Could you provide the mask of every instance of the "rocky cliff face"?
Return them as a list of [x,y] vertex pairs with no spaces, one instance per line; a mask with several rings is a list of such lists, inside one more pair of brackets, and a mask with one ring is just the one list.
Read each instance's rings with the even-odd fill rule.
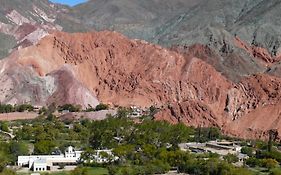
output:
[[279,28],[280,19],[279,10],[281,7],[280,1],[276,0],[262,1],[264,0],[239,0],[235,1],[229,0],[224,1],[212,0],[160,0],[92,0],[72,8],[70,7],[54,4],[46,0],[41,1],[33,0],[2,0],[0,11],[0,57],[5,57],[14,49],[29,46],[35,43],[40,39],[55,30],[61,30],[69,32],[96,30],[112,30],[120,32],[133,39],[142,39],[167,47],[173,46],[184,47],[189,47],[195,44],[203,45],[209,48],[216,56],[214,60],[209,60],[214,67],[232,81],[239,82],[243,77],[267,71],[279,77],[279,68],[269,69],[267,62],[271,62],[280,58],[280,38],[281,34]]
[[3,47],[2,51],[0,53],[0,57],[2,58],[6,56],[14,49],[29,46],[37,42],[42,38],[48,34],[51,30],[61,30],[63,27],[53,24],[59,11],[58,7],[53,4],[51,4],[46,0],[39,1],[33,0],[1,0],[0,15],[0,34],[1,40],[0,42]]
[[[221,91],[226,93],[220,104],[221,105],[214,106],[204,98],[202,100],[189,102],[190,100],[175,103],[167,107],[156,115],[156,119],[163,119],[174,123],[181,122],[195,126],[216,126],[221,128],[226,133],[240,137],[247,138],[260,138],[262,139],[268,136],[268,131],[271,129],[277,129],[280,134],[281,129],[279,124],[280,112],[279,108],[280,104],[280,78],[273,77],[266,75],[256,75],[244,79],[238,84],[234,84],[222,90]],[[210,96],[216,93],[210,91],[205,97]]]
[[74,19],[65,14],[69,13],[70,7],[65,6],[51,3],[47,0],[1,0],[0,13],[0,46],[2,46],[0,49],[0,58],[3,58],[9,55],[13,50],[30,46],[37,43],[41,39],[45,36],[54,31],[61,30],[72,30],[76,31],[86,29]]
[[[61,32],[57,32],[43,38],[38,44],[20,50],[1,62],[1,80],[3,96],[4,102],[31,102],[37,104],[48,104],[54,102],[59,104],[68,103],[79,103],[85,107],[89,105],[94,106],[100,101],[114,105],[130,106],[135,105],[146,107],[153,105],[163,108],[154,118],[161,120],[166,120],[173,123],[182,122],[189,125],[198,126],[216,126],[222,128],[225,133],[237,136],[250,138],[265,137],[269,129],[281,129],[279,123],[279,114],[281,79],[265,74],[258,74],[244,78],[239,83],[235,83],[229,80],[212,66],[203,60],[214,60],[217,55],[208,50],[205,46],[197,45],[185,49],[185,53],[181,53],[154,45],[141,40],[130,40],[124,36],[115,32],[104,31],[100,32],[69,34]],[[21,73],[12,72],[18,69]]]
[[[195,44],[201,44],[211,49],[217,56],[212,61],[216,69],[228,77],[231,81],[238,82],[244,77],[251,75],[268,71],[267,62],[271,62],[273,58],[279,57],[280,47],[280,11],[281,5],[279,0],[270,0],[266,1],[262,0],[227,0],[223,1],[215,0],[200,0],[196,1],[192,0],[177,0],[173,1],[167,0],[163,1],[155,0],[113,0],[93,0],[75,7],[67,14],[77,19],[80,23],[98,30],[110,29],[120,32],[131,38],[137,38],[146,40],[166,47],[175,46],[185,46],[189,47]],[[279,76],[278,72],[279,68],[276,68],[278,71],[272,70],[273,74]],[[236,42],[239,41],[245,45],[242,46]]]

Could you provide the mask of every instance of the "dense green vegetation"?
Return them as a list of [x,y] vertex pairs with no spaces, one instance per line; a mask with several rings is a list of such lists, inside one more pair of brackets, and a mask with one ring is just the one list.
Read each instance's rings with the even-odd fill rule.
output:
[[21,112],[28,111],[30,112],[34,110],[34,107],[32,105],[28,104],[14,105],[14,106],[10,104],[0,104],[0,113],[4,113],[17,112]]
[[[82,111],[82,109],[80,105],[66,104],[65,105],[59,106],[58,107],[58,111],[61,112],[67,110],[65,111],[73,112],[77,112]],[[99,104],[94,108],[90,106],[90,107],[83,111],[88,112],[95,111],[108,110],[109,108],[109,106],[105,104],[101,103],[102,104]]]
[[61,112],[65,110],[71,112],[79,112],[81,110],[81,106],[79,105],[66,104],[58,107],[58,111]]
[[[39,112],[41,115],[37,119],[28,121],[0,122],[0,128],[8,132],[12,129],[16,137],[7,142],[0,142],[0,172],[7,173],[14,173],[7,169],[6,165],[14,165],[18,155],[37,154],[50,154],[59,150],[63,151],[67,146],[71,145],[85,150],[82,156],[83,162],[75,171],[61,173],[70,175],[75,174],[91,174],[93,169],[89,168],[100,166],[105,170],[104,174],[117,175],[141,175],[165,173],[171,169],[176,169],[180,172],[198,175],[233,175],[240,174],[245,175],[256,174],[247,167],[254,169],[261,168],[268,174],[276,175],[280,172],[281,154],[272,142],[272,147],[270,152],[268,149],[268,144],[258,141],[252,142],[249,146],[246,141],[241,151],[250,157],[245,163],[243,167],[237,167],[232,164],[238,161],[237,155],[228,155],[221,157],[218,155],[209,153],[201,154],[197,154],[181,151],[178,147],[178,143],[191,142],[203,142],[211,140],[225,138],[218,128],[196,128],[188,127],[182,124],[173,125],[163,121],[152,121],[152,115],[157,109],[152,107],[148,111],[145,116],[141,117],[141,123],[135,121],[127,117],[132,111],[126,108],[119,108],[116,116],[109,116],[108,119],[100,121],[91,121],[87,119],[82,119],[79,121],[61,121],[52,113],[57,110],[68,110],[73,112],[81,110],[79,106],[71,105],[65,105],[57,107],[51,105],[47,108],[43,107]],[[115,156],[119,156],[119,160],[106,163],[101,165],[91,161],[96,149],[112,149]],[[108,109],[108,106],[101,104],[96,110]],[[107,154],[103,154],[104,157],[113,160],[113,157]],[[21,108],[25,110],[31,109],[25,105]],[[12,107],[12,109],[19,109],[19,107]],[[8,106],[2,105],[6,109]]]
[[[80,105],[66,104],[60,106],[56,106],[54,103],[47,107],[49,108],[43,107],[39,110],[39,114],[44,115],[50,114],[54,112],[56,110],[60,112],[66,111],[73,112],[78,112],[82,111],[82,107]],[[22,112],[27,111],[29,112],[34,111],[34,107],[32,105],[28,104],[14,105],[14,106],[10,104],[1,104],[0,102],[0,113],[1,113]],[[91,107],[90,107],[83,111],[87,112],[104,110],[108,110],[109,109],[109,105],[101,103],[102,104],[98,104],[95,108]]]
[[101,103],[102,104],[97,105],[95,108],[91,107],[88,108],[84,111],[88,112],[95,111],[108,110],[109,109],[109,105]]
[[6,142],[0,142],[0,175],[10,175],[15,174],[14,172],[6,168],[7,165],[14,165],[17,159],[17,156],[20,155],[27,155],[28,153],[28,149],[27,144],[23,142],[12,141],[8,143]]
[[9,130],[8,123],[3,121],[1,121],[0,124],[0,130],[4,131],[5,132],[9,132]]

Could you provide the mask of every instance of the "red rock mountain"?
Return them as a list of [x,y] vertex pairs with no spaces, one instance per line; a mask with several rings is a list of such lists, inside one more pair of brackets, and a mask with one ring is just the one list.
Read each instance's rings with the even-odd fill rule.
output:
[[145,107],[153,105],[159,106],[162,110],[154,117],[160,120],[166,120],[173,123],[182,122],[189,125],[198,126],[218,126],[227,134],[248,138],[265,138],[269,129],[276,129],[281,133],[280,113],[281,79],[263,73],[245,77],[238,83],[230,81],[210,64],[207,64],[208,60],[215,60],[216,55],[205,46],[198,45],[187,48],[185,53],[175,49],[171,50],[139,40],[130,40],[119,33],[106,31],[100,32],[68,34],[61,32],[54,33],[43,38],[38,44],[19,50],[0,62],[1,101],[7,103],[20,103],[27,102],[39,105],[44,105],[54,102],[58,104],[69,103],[77,103],[85,107],[89,105],[94,106],[100,101],[106,103],[125,106],[135,105]]

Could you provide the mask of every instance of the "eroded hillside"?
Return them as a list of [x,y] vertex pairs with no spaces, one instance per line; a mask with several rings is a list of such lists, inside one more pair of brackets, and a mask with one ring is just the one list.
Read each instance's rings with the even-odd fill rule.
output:
[[196,45],[185,49],[185,52],[171,50],[140,40],[131,40],[121,34],[114,32],[105,31],[99,32],[68,34],[61,32],[57,32],[43,38],[38,44],[19,50],[0,63],[1,72],[0,76],[2,85],[1,90],[5,94],[1,96],[2,102],[30,102],[34,104],[48,104],[54,102],[58,104],[69,103],[78,103],[87,108],[88,104],[94,106],[99,101],[115,105],[127,106],[134,105],[145,107],[153,105],[159,106],[163,109],[156,115],[156,119],[163,119],[174,123],[181,122],[195,126],[217,126],[222,128],[224,132],[242,137],[265,137],[269,129],[281,129],[279,122],[280,91],[281,79],[262,73],[242,78],[239,83],[234,83],[207,62],[216,59],[215,55],[204,46]]

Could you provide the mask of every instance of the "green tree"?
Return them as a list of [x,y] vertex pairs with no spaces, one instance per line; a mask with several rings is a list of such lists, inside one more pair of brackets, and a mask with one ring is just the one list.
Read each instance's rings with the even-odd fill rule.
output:
[[105,159],[110,160],[111,156],[106,152],[103,151],[99,153],[100,157]]
[[254,146],[256,149],[262,150],[266,150],[268,146],[266,145],[268,144],[262,141],[258,140],[259,141],[255,141]]
[[47,140],[40,140],[40,141],[34,144],[34,148],[35,154],[45,154],[43,155],[51,154],[51,153],[54,149],[56,145],[53,141]]
[[119,161],[120,163],[124,163],[127,159],[128,158],[130,158],[133,153],[134,153],[135,149],[134,145],[121,145],[123,146],[119,146],[114,149],[113,150],[114,155],[118,156],[119,157]]
[[9,127],[7,122],[1,122],[0,124],[0,128],[2,131],[9,132]]
[[151,165],[153,165],[153,174],[163,174],[169,171],[171,167],[168,163],[161,160],[155,160],[151,162]]
[[80,159],[85,163],[83,164],[90,165],[91,165],[93,160],[95,159],[96,151],[90,148],[86,148],[86,150],[81,154],[81,158]]
[[29,151],[28,146],[26,143],[22,142],[12,141],[10,144],[10,151],[12,154],[13,158],[13,162],[16,162],[18,156],[23,155],[28,155]]
[[9,132],[9,127],[7,122],[2,121],[0,124],[0,128],[2,131]]
[[3,172],[6,166],[8,165],[9,161],[6,155],[5,154],[0,152],[0,172]]
[[119,107],[117,113],[117,117],[120,118],[124,118],[128,117],[128,116],[130,113],[131,112],[130,109],[123,107]]
[[56,116],[54,114],[50,113],[51,114],[48,114],[46,119],[49,121],[51,121],[51,122],[56,120]]
[[29,111],[30,112],[34,110],[34,107],[32,105],[28,104],[23,104],[19,105],[15,107],[16,109],[16,111],[20,112]]
[[6,168],[1,172],[3,173],[0,173],[0,175],[16,175],[16,171],[15,173],[13,170]]
[[228,154],[224,156],[223,155],[223,159],[229,163],[234,163],[239,161],[239,159],[236,155],[232,154]]
[[46,115],[48,110],[47,109],[45,106],[41,108],[40,109],[38,112],[40,115]]
[[190,128],[186,126],[182,123],[174,125],[172,125],[170,127],[171,129],[170,134],[171,134],[168,142],[175,146],[176,146],[180,143],[187,142],[190,140],[190,135],[194,133],[193,132]]
[[250,157],[254,156],[253,155],[253,148],[245,146],[243,146],[241,150],[241,153],[246,154]]
[[272,159],[264,159],[264,163],[265,167],[269,169],[276,168],[279,164],[276,160]]
[[108,110],[109,108],[110,107],[106,104],[101,104],[103,103],[100,104],[95,107],[95,111]]
[[16,111],[15,110],[13,106],[9,104],[1,104],[0,102],[0,113],[8,113]]
[[254,157],[251,157],[246,160],[246,164],[251,167],[254,167],[262,165],[261,164],[260,160]]
[[272,151],[273,143],[276,139],[278,135],[278,131],[273,129],[272,128],[269,132],[269,137],[267,149],[268,149],[268,152],[271,152]]
[[66,104],[58,107],[58,111],[63,112],[61,111],[68,110],[70,112],[79,112],[81,110],[81,106],[77,105],[70,104]]

